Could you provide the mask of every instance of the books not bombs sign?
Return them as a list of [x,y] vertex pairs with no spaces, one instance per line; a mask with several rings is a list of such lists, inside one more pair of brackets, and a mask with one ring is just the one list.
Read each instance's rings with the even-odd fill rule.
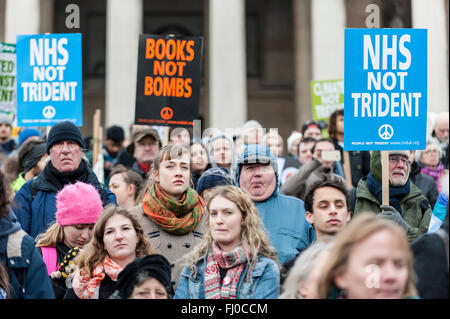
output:
[[200,87],[200,83],[203,49],[203,37],[182,37],[151,35],[140,35],[139,40],[136,104],[135,115],[135,124],[174,126],[193,126],[193,120],[198,118]]

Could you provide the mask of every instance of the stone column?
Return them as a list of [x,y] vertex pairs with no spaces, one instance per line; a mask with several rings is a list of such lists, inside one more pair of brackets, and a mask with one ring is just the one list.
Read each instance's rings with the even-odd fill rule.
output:
[[247,118],[247,100],[246,67],[245,22],[245,1],[239,0],[209,0],[209,38],[206,40],[209,41],[209,91],[210,127],[222,129],[239,127],[243,125]]
[[413,28],[424,28],[428,29],[428,90],[427,94],[428,98],[427,105],[428,112],[440,112],[449,110],[449,75],[448,70],[449,66],[448,55],[448,37],[446,12],[448,12],[448,8],[445,4],[446,0],[437,0],[433,1],[419,0],[411,0],[412,14],[412,24]]
[[6,0],[5,17],[5,42],[12,43],[16,43],[16,35],[25,34],[39,34],[40,18],[40,0]]
[[311,2],[312,49],[312,68],[313,80],[343,79],[344,75],[344,49],[345,47],[344,30],[346,26],[346,9],[344,0],[315,0]]
[[310,88],[310,80],[312,79],[311,46],[311,0],[293,0],[293,7],[294,45],[295,77],[295,104],[296,122],[295,129],[300,130],[303,123],[312,118],[312,112]]
[[112,125],[118,125],[123,127],[127,134],[129,125],[134,122],[137,73],[137,67],[139,35],[143,33],[143,4],[142,0],[130,0],[126,1],[118,0],[107,0],[107,23],[106,56],[105,122],[105,128]]

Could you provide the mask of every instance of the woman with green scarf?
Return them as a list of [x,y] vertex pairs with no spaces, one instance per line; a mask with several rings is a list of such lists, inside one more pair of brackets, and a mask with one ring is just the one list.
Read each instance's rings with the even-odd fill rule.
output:
[[195,247],[203,239],[204,227],[202,219],[205,205],[202,199],[190,185],[191,181],[190,162],[190,153],[188,149],[178,144],[169,144],[161,149],[153,161],[152,167],[145,191],[141,196],[140,203],[136,208],[141,223],[153,246],[158,249],[161,254],[168,259],[172,267],[172,283],[176,289],[182,267],[180,260]]

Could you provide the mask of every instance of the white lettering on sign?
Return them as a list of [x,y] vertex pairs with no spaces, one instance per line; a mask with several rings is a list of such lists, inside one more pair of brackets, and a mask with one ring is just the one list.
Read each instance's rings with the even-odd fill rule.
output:
[[[407,70],[411,67],[412,60],[411,53],[406,44],[411,42],[411,38],[409,34],[405,34],[398,38],[395,34],[390,36],[386,35],[374,35],[373,40],[370,35],[366,34],[363,37],[363,69],[367,70],[367,91],[376,91],[372,93],[352,93],[352,97],[354,104],[354,117],[419,117],[420,104],[422,96],[421,92],[401,92],[405,91],[408,74]],[[382,91],[389,91],[389,93],[381,92]],[[395,71],[398,69],[402,71]]]
[[[375,35],[375,44],[373,44],[370,35],[366,34],[363,39],[363,66],[364,70],[369,69],[369,59],[370,57],[370,62],[374,70],[380,70],[380,57],[382,61],[382,70],[388,70],[388,57],[391,57],[391,65],[390,69],[395,70],[397,69],[397,35],[392,35],[391,45],[389,47],[388,35],[382,35],[382,50],[380,54],[380,35]],[[398,65],[400,70],[405,70],[409,68],[411,64],[411,54],[409,50],[405,45],[405,42],[410,42],[410,35],[406,34],[400,37],[398,49],[405,59],[405,61],[399,61]]]
[[30,41],[29,63],[33,68],[33,82],[25,82],[21,84],[23,91],[23,98],[24,102],[57,101],[76,101],[75,91],[78,83],[73,81],[64,81],[64,73],[66,70],[66,66],[69,60],[69,53],[66,47],[68,44],[68,38],[42,38],[36,39],[32,38]]

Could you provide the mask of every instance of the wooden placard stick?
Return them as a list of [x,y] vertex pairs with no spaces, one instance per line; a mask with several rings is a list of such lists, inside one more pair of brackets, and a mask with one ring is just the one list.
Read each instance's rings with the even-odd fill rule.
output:
[[167,145],[169,141],[169,129],[171,129],[167,126],[165,126],[164,129],[164,134],[163,138],[162,145],[163,146]]
[[96,162],[98,157],[98,145],[99,137],[100,117],[100,109],[96,109],[93,119],[93,145],[92,149],[93,151],[92,164],[93,166]]
[[389,152],[387,151],[380,151],[381,155],[382,173],[382,204],[385,205],[389,205]]

